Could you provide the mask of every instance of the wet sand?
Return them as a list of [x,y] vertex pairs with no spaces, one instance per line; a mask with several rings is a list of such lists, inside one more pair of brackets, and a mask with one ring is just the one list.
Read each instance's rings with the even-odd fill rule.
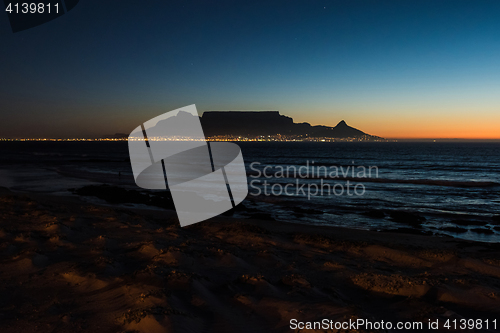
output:
[[119,208],[86,203],[79,198],[16,194],[0,189],[0,332],[295,332],[290,327],[290,320],[307,321],[363,319],[374,321],[419,321],[457,319],[500,319],[500,245],[463,241],[455,239],[387,232],[381,233],[330,227],[318,227],[269,221],[220,217],[181,229],[174,211],[159,211]]

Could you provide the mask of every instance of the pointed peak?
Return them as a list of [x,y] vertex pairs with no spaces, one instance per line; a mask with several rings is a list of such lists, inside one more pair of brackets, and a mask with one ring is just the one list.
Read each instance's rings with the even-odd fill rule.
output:
[[339,126],[347,126],[346,122],[343,120],[341,121],[336,125]]

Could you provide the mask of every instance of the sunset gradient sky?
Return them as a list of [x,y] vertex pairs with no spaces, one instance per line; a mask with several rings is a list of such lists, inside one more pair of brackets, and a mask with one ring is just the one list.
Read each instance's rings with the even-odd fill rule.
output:
[[68,14],[36,28],[13,34],[5,14],[0,14],[0,71],[2,79],[0,83],[0,137],[63,137],[98,136],[119,132],[128,133],[139,124],[164,112],[195,103],[200,111],[208,110],[277,110],[299,122],[334,126],[342,119],[352,126],[371,134],[389,138],[473,138],[500,139],[500,0],[470,1],[358,1],[354,0],[334,1],[305,0],[301,1],[123,1],[83,0]]

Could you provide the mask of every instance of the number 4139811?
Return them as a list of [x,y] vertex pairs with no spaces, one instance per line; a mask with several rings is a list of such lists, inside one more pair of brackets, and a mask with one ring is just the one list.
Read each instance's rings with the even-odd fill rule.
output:
[[60,4],[56,3],[52,5],[49,2],[48,4],[42,3],[9,3],[6,8],[6,12],[10,14],[14,13],[15,14],[21,13],[25,14],[30,13],[34,14],[35,13],[41,14],[46,13],[50,14],[51,12],[55,13],[59,13],[59,5]]
[[458,329],[463,330],[467,330],[467,329],[471,330],[492,329],[497,330],[497,320],[479,319],[473,320],[475,319],[461,319],[457,320],[457,319],[452,320],[448,319],[443,326],[447,329],[457,330]]

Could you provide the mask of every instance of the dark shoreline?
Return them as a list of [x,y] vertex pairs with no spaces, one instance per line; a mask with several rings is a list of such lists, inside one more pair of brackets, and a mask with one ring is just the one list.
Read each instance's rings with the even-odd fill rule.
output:
[[86,203],[75,197],[58,197],[39,194],[19,195],[4,189],[0,193],[1,218],[0,277],[2,332],[81,332],[94,331],[105,332],[128,331],[151,332],[189,331],[220,332],[290,332],[289,320],[313,321],[325,318],[342,321],[352,318],[392,321],[419,321],[470,318],[498,318],[500,306],[500,245],[388,232],[383,233],[332,227],[310,226],[284,222],[234,218],[222,216],[184,228],[179,227],[175,212],[104,206]]

